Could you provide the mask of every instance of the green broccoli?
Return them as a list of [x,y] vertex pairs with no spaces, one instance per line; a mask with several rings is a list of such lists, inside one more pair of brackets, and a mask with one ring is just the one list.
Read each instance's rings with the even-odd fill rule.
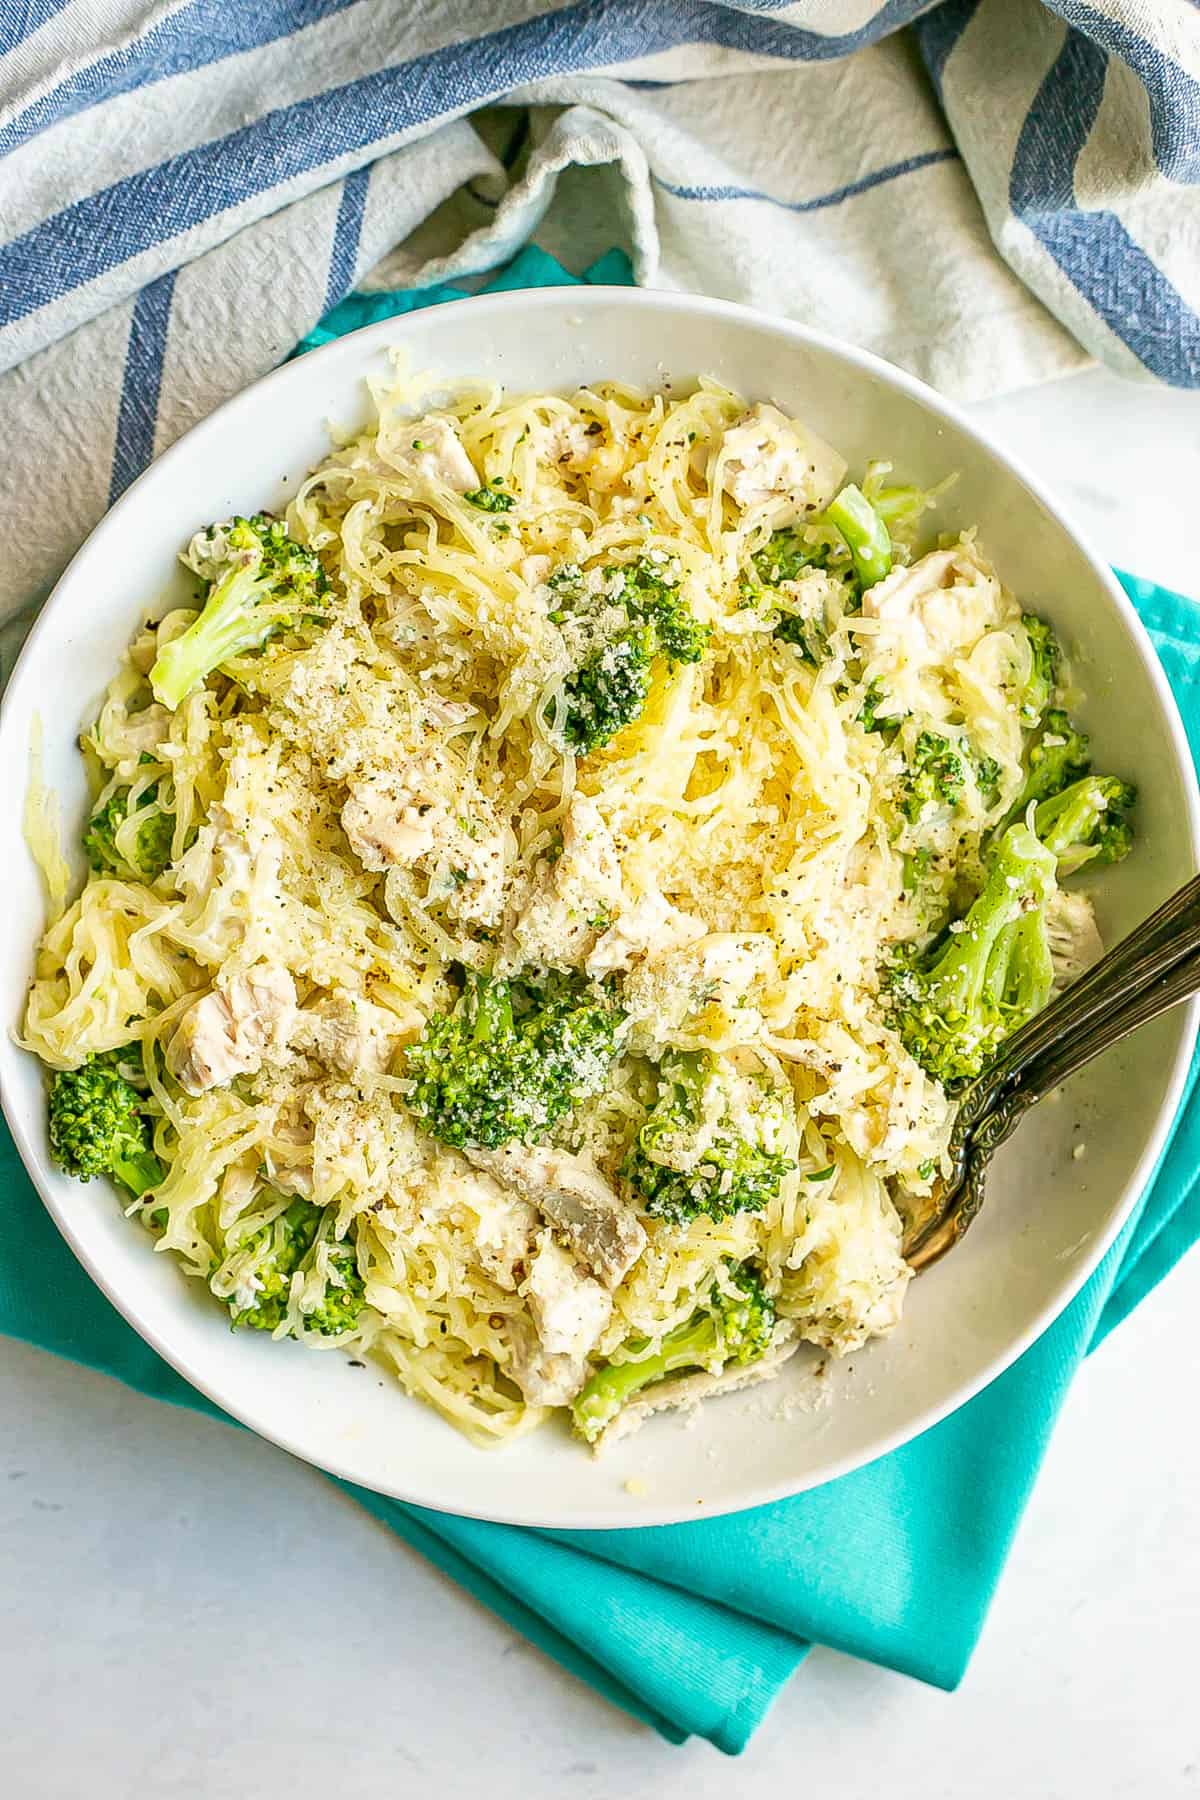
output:
[[1041,733],[1026,755],[1026,778],[1020,793],[997,829],[1001,833],[1011,824],[1024,818],[1031,803],[1046,800],[1090,772],[1089,742],[1087,736],[1075,728],[1064,710],[1051,708],[1045,714]]
[[841,533],[849,550],[856,576],[864,589],[874,586],[889,573],[892,565],[892,547],[887,525],[859,488],[848,483],[828,506],[825,516]]
[[653,662],[661,654],[673,665],[700,661],[711,632],[696,619],[679,594],[677,581],[664,565],[642,558],[610,569],[600,590],[590,589],[576,564],[563,564],[547,584],[557,602],[549,617],[563,628],[578,658],[564,685],[565,706],[560,727],[567,743],[582,755],[600,748],[642,714],[650,688]]
[[233,1292],[223,1298],[230,1309],[232,1327],[275,1331],[286,1319],[292,1276],[313,1249],[325,1210],[307,1200],[296,1198],[278,1216],[238,1245],[222,1267],[222,1272],[236,1271],[238,1279]]
[[307,1327],[324,1336],[337,1336],[354,1329],[365,1304],[365,1285],[358,1269],[357,1257],[352,1244],[343,1243],[331,1251],[328,1261],[331,1279],[327,1281],[325,1296],[319,1306],[305,1318]]
[[632,1360],[606,1364],[592,1375],[571,1405],[575,1429],[591,1444],[635,1394],[676,1371],[691,1369],[718,1372],[722,1367],[748,1364],[761,1358],[771,1346],[776,1317],[775,1307],[751,1266],[743,1265],[730,1270],[733,1294],[714,1282],[707,1304],[664,1338],[657,1352],[646,1356],[646,1340],[632,1340],[624,1346]]
[[809,536],[795,527],[786,527],[774,532],[766,545],[752,556],[751,564],[759,581],[768,588],[774,588],[787,581],[795,581],[806,567],[824,566],[828,558],[829,544]]
[[468,971],[463,993],[451,1012],[431,1018],[420,1039],[405,1050],[409,1107],[432,1135],[453,1146],[497,1147],[512,1141],[540,1138],[581,1100],[603,1089],[618,1048],[624,1014],[575,978],[554,978],[538,984],[528,979],[509,981]]
[[1021,698],[1021,719],[1026,728],[1036,728],[1053,699],[1057,688],[1061,654],[1054,632],[1047,623],[1035,615],[1025,614],[1021,619],[1029,641],[1032,658],[1031,672]]
[[137,1198],[161,1184],[166,1171],[151,1147],[151,1125],[142,1108],[142,1097],[125,1071],[140,1068],[141,1052],[136,1044],[118,1050],[91,1055],[76,1069],[54,1073],[49,1096],[49,1139],[53,1157],[65,1172],[85,1182],[96,1176],[109,1175]]
[[922,730],[916,738],[905,776],[905,794],[901,804],[905,817],[915,823],[930,805],[956,806],[961,798],[966,778],[966,768],[962,753],[949,739],[934,731]]
[[118,788],[90,819],[83,837],[83,846],[92,868],[98,872],[134,877],[147,882],[153,882],[170,865],[175,823],[175,815],[157,806],[158,785],[155,781],[140,794],[135,814],[129,856],[122,855],[117,846],[118,833],[129,817],[130,787]]
[[678,581],[667,573],[667,565],[656,563],[647,557],[621,567],[619,584],[610,589],[609,599],[623,605],[632,621],[644,621],[654,631],[659,651],[673,664],[693,664],[701,660],[711,635],[710,628],[697,620],[679,594]]
[[[768,1089],[739,1075],[712,1053],[668,1052],[658,1065],[658,1095],[622,1166],[623,1177],[643,1201],[647,1214],[681,1225],[701,1214],[718,1219],[740,1211],[761,1211],[778,1193],[783,1176],[796,1165],[774,1148],[783,1116],[778,1099]],[[750,1119],[752,1136],[738,1128]]]
[[893,736],[906,715],[902,713],[882,714],[881,709],[890,698],[880,679],[871,679],[865,688],[863,701],[857,716],[857,721],[868,733],[879,732],[886,738]]
[[925,954],[898,958],[888,977],[891,1022],[913,1058],[945,1085],[953,1087],[982,1073],[1004,1039],[1044,1008],[1049,998],[1054,977],[1046,927],[1046,908],[1055,890],[1056,858],[1024,824],[1015,824],[1000,838],[989,858],[983,887],[966,915]]
[[566,709],[562,728],[565,739],[581,756],[603,746],[642,713],[651,683],[656,640],[652,627],[643,626],[596,646],[565,682]]
[[1059,876],[1071,874],[1091,861],[1113,863],[1122,859],[1132,847],[1133,831],[1128,816],[1136,801],[1136,790],[1116,777],[1087,775],[1038,804],[1034,816],[1034,831],[1041,842],[1058,858]]
[[515,498],[503,489],[500,478],[495,478],[491,484],[465,493],[463,497],[466,502],[479,510],[492,513],[500,513],[510,511],[515,504]]
[[232,657],[260,648],[273,633],[322,614],[329,583],[317,557],[290,538],[285,522],[260,514],[209,527],[189,548],[187,562],[210,583],[200,616],[179,636],[164,646],[149,676],[157,700],[173,710],[190,692]]
[[819,667],[829,655],[830,640],[828,631],[823,621],[815,617],[807,618],[799,614],[783,612],[773,634],[776,639],[789,644],[798,650],[802,659],[814,667]]

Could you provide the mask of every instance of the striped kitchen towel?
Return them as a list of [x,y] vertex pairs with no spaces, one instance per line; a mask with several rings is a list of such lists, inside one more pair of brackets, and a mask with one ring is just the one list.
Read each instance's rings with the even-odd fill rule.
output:
[[577,270],[615,242],[629,250],[640,283],[701,290],[777,309],[872,348],[963,397],[1059,375],[1095,356],[1124,372],[1190,386],[1200,381],[1200,11],[1184,0],[550,0],[235,0],[0,0],[0,506],[0,623],[30,613],[88,529],[152,456],[218,403],[275,364],[352,287],[422,286],[495,267],[533,238]]

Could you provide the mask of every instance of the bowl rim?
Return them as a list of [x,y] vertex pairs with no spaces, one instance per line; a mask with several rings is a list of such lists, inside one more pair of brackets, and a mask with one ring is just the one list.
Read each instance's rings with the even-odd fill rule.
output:
[[[688,313],[745,324],[816,350],[881,381],[974,440],[1027,489],[1074,546],[1106,591],[1157,692],[1186,796],[1186,821],[1193,863],[1200,866],[1200,783],[1174,695],[1139,615],[1109,566],[1094,550],[1066,508],[1023,463],[953,401],[877,354],[764,310],[707,296],[639,288],[583,285],[482,294],[454,301],[455,314],[473,315],[483,324],[496,311],[587,311],[615,305],[649,313]],[[862,1450],[835,1457],[813,1474],[756,1484],[737,1500],[707,1503],[701,1518],[715,1518],[793,1497],[876,1462],[948,1417],[1003,1374],[1063,1313],[1091,1277],[1127,1223],[1148,1183],[1177,1114],[1200,1027],[1199,996],[1180,1009],[1185,1021],[1162,1102],[1119,1204],[1078,1265],[1017,1338],[949,1393]],[[242,412],[251,413],[274,386],[299,379],[296,369],[316,359],[367,363],[371,355],[400,343],[428,308],[371,323],[284,363],[233,395],[182,435],[144,470],[90,532],[51,589],[19,654],[0,704],[0,742],[21,687],[38,658],[41,638],[51,631],[59,598],[79,563],[102,549],[116,519],[139,504],[142,489],[185,461],[205,435],[218,435]],[[361,1474],[335,1457],[316,1456],[294,1436],[272,1423],[269,1405],[230,1404],[228,1397],[155,1329],[139,1320],[137,1305],[98,1270],[49,1184],[44,1150],[25,1130],[0,1068],[0,1106],[24,1167],[54,1223],[91,1279],[131,1327],[165,1362],[224,1413],[283,1450],[343,1481],[368,1487]],[[696,1514],[673,1505],[639,1508],[636,1521],[618,1520],[620,1497],[597,1494],[596,1506],[565,1518],[545,1506],[493,1508],[467,1500],[450,1508],[443,1492],[425,1490],[418,1474],[371,1490],[408,1504],[479,1520],[552,1529],[603,1531],[695,1522]]]

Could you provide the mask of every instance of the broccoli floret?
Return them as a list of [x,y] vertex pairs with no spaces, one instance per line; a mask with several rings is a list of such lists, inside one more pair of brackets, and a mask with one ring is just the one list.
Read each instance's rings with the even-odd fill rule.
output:
[[715,1282],[707,1302],[687,1322],[666,1335],[656,1353],[645,1356],[646,1340],[632,1340],[625,1347],[632,1360],[607,1364],[594,1373],[571,1405],[575,1428],[590,1444],[638,1392],[677,1370],[696,1369],[716,1372],[727,1365],[744,1365],[760,1358],[770,1348],[776,1319],[775,1307],[749,1264],[731,1269],[732,1294]]
[[892,564],[892,547],[887,525],[860,489],[853,484],[847,484],[828,506],[825,516],[841,533],[847,545],[858,581],[865,590],[881,581],[890,571]]
[[871,679],[865,690],[863,701],[857,716],[857,722],[868,732],[879,732],[886,738],[893,736],[906,714],[900,713],[881,714],[882,707],[889,702],[890,698],[880,679]]
[[654,629],[644,626],[597,646],[565,682],[566,709],[562,727],[564,737],[579,754],[587,754],[609,742],[619,731],[641,715],[650,688],[656,644]]
[[940,804],[953,808],[961,798],[966,777],[966,769],[963,756],[950,740],[935,731],[923,730],[917,735],[905,778],[905,795],[901,808],[909,822],[916,822],[930,805]]
[[709,628],[697,621],[680,596],[677,582],[647,557],[611,570],[604,592],[590,592],[577,565],[563,564],[547,584],[557,600],[551,620],[570,627],[572,640],[579,646],[579,660],[564,685],[565,708],[560,726],[565,740],[582,755],[600,748],[641,715],[651,686],[653,659],[663,654],[671,665],[699,662],[710,637]]
[[1071,874],[1092,860],[1111,864],[1122,859],[1132,847],[1133,831],[1128,815],[1136,801],[1136,790],[1116,777],[1087,775],[1041,803],[1034,813],[1034,829],[1038,838],[1058,859],[1060,876]]
[[805,568],[824,565],[828,554],[828,545],[810,542],[795,527],[786,527],[773,533],[768,543],[751,558],[752,566],[759,580],[767,587],[777,587],[783,582],[796,580]]
[[186,560],[211,583],[200,615],[184,633],[164,646],[149,676],[157,700],[173,710],[198,685],[232,657],[260,648],[275,631],[293,627],[322,613],[329,584],[317,557],[290,538],[285,522],[260,514],[212,526],[192,542]]
[[324,1336],[338,1336],[353,1329],[365,1305],[365,1285],[358,1269],[357,1259],[352,1244],[342,1244],[332,1251],[328,1260],[330,1275],[322,1303],[311,1313],[306,1315],[306,1327]]
[[999,827],[999,832],[1025,816],[1031,803],[1044,801],[1090,772],[1089,740],[1086,735],[1076,729],[1064,710],[1051,708],[1045,715],[1041,733],[1028,752],[1026,759],[1026,778],[1020,793]]
[[89,1056],[79,1068],[53,1074],[49,1100],[49,1141],[55,1161],[69,1174],[83,1181],[107,1174],[138,1198],[164,1180],[165,1169],[151,1148],[151,1124],[142,1110],[142,1097],[124,1071],[140,1067],[141,1053],[135,1044],[119,1050]]
[[[737,1076],[712,1053],[668,1052],[658,1067],[658,1096],[623,1163],[622,1175],[643,1201],[647,1214],[680,1225],[701,1214],[718,1219],[740,1211],[760,1211],[777,1195],[784,1175],[795,1165],[774,1147],[782,1117],[778,1101],[770,1092]],[[730,1122],[753,1119],[753,1137],[748,1137]]]
[[945,1085],[953,1086],[976,1077],[988,1065],[1002,1041],[1042,1009],[1049,998],[1054,977],[1046,928],[1046,907],[1055,890],[1056,858],[1024,824],[1015,824],[1001,837],[989,859],[984,885],[967,914],[926,955],[899,959],[889,975],[891,1021],[913,1058]]
[[465,501],[479,510],[492,513],[500,513],[510,511],[515,504],[515,498],[503,489],[498,477],[490,485],[467,492],[463,495]]
[[583,1098],[602,1090],[618,1048],[623,1014],[576,979],[565,978],[538,984],[525,979],[510,982],[468,971],[464,991],[451,1012],[431,1018],[421,1038],[405,1051],[406,1071],[411,1083],[407,1104],[432,1135],[451,1145],[494,1148],[514,1140],[539,1139]]
[[980,794],[989,804],[994,800],[999,786],[1001,771],[1000,764],[994,759],[986,755],[975,754],[973,758],[976,784]]
[[1036,615],[1024,614],[1021,619],[1029,641],[1032,657],[1032,669],[1021,698],[1021,721],[1028,728],[1036,728],[1056,692],[1061,656],[1058,642],[1050,626]]
[[697,620],[680,596],[677,583],[664,573],[664,566],[641,557],[621,570],[621,587],[610,595],[611,599],[624,605],[633,621],[642,620],[654,630],[659,651],[673,664],[691,664],[700,661],[711,635],[710,628]]
[[312,1250],[325,1210],[304,1199],[296,1199],[278,1216],[237,1247],[222,1269],[234,1268],[238,1278],[234,1291],[225,1297],[233,1327],[273,1331],[283,1323],[287,1312],[292,1276]]
[[791,645],[798,650],[803,660],[817,668],[829,656],[830,638],[823,621],[815,618],[806,618],[798,614],[783,613],[773,633],[774,637]]
[[129,816],[130,788],[118,788],[90,819],[83,837],[83,847],[93,869],[100,873],[130,874],[146,882],[153,882],[170,864],[175,822],[175,815],[157,807],[158,783],[151,783],[139,797],[129,856],[123,856],[117,848],[117,834]]

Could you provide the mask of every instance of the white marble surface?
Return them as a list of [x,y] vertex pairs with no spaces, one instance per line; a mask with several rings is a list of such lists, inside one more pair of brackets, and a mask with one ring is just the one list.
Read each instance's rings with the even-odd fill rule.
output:
[[[954,1697],[818,1650],[802,1668],[736,1770],[703,1743],[674,1749],[594,1697],[393,1540],[315,1473],[246,1435],[160,1406],[31,1350],[0,1342],[0,1793],[28,1800],[197,1800],[417,1791],[523,1800],[754,1796],[811,1789],[857,1797],[885,1788],[891,1800],[1142,1800],[1200,1797],[1200,1720],[1195,1697],[1200,1614],[1200,1253],[1183,1264],[1085,1367],[1072,1394],[973,1666]],[[976,410],[1060,491],[1101,550],[1123,566],[1200,594],[1200,561],[1186,546],[1200,497],[1200,397],[1133,388],[1097,373]]]

